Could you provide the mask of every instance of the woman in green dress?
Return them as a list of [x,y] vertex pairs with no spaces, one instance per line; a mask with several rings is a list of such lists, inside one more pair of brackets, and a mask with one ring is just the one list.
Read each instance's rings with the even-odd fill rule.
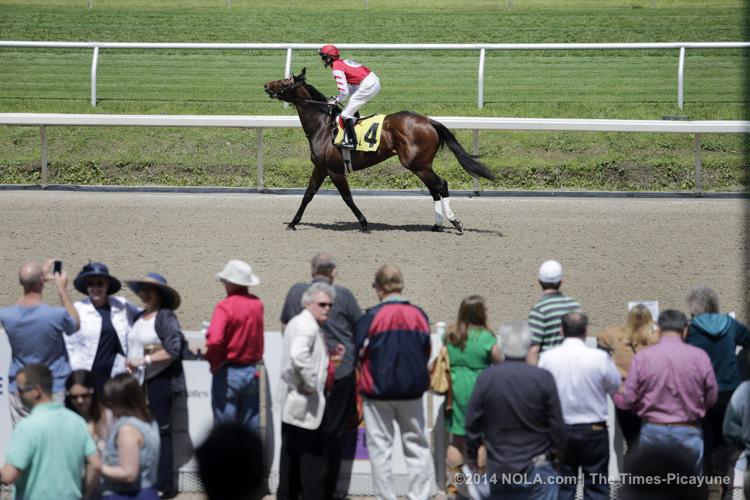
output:
[[[464,415],[477,379],[482,371],[492,363],[501,362],[502,354],[495,335],[487,326],[487,313],[484,299],[476,294],[464,299],[460,306],[456,324],[451,326],[442,340],[447,349],[450,365],[452,388],[452,409],[445,422],[450,435],[446,456],[447,472],[449,481],[447,494],[457,493],[453,479],[463,464],[463,455],[465,434]],[[484,449],[482,446],[479,451],[478,464],[482,467],[486,461]]]

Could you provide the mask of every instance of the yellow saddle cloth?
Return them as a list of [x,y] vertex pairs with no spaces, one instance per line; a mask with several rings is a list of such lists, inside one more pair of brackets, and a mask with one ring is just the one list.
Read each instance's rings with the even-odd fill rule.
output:
[[[355,124],[355,131],[357,139],[356,151],[373,152],[377,150],[379,145],[382,131],[382,125],[385,115],[379,114],[362,119]],[[337,121],[338,126],[334,144],[340,145],[344,138],[343,119],[339,117]]]

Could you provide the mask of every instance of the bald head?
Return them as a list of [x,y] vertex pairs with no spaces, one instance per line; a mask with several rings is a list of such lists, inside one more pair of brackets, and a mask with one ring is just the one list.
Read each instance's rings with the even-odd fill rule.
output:
[[35,262],[26,262],[21,267],[19,273],[19,282],[23,288],[25,294],[27,293],[34,292],[41,293],[44,285],[44,271],[41,265]]

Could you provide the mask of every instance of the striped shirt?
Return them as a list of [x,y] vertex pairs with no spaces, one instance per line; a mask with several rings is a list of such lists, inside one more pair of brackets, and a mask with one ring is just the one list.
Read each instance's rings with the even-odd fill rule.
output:
[[561,328],[561,318],[566,314],[574,312],[581,312],[580,304],[574,299],[566,296],[558,291],[554,291],[556,292],[544,294],[540,300],[533,306],[528,315],[528,321],[532,336],[532,345],[541,345],[540,352],[543,352],[562,343],[563,339]]

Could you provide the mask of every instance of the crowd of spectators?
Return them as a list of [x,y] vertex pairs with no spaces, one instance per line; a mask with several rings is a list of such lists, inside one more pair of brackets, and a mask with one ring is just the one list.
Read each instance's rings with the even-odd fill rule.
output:
[[[732,469],[741,452],[750,453],[750,381],[745,381],[749,330],[731,315],[720,312],[717,292],[705,286],[690,289],[685,300],[689,316],[669,308],[654,318],[643,304],[632,306],[622,326],[612,326],[597,334],[595,348],[589,342],[588,318],[580,302],[562,293],[563,267],[551,259],[541,264],[537,277],[543,296],[530,308],[527,320],[506,321],[493,333],[483,297],[471,296],[461,301],[455,321],[440,338],[450,363],[451,405],[447,415],[446,482],[437,481],[451,498],[481,492],[492,498],[573,498],[579,485],[588,500],[610,497],[608,399],[612,399],[628,453],[620,492],[624,498],[728,498],[732,493]],[[68,275],[49,263],[24,263],[18,274],[23,296],[13,305],[0,309],[0,321],[11,346],[12,360],[8,376],[13,430],[0,482],[15,485],[16,498],[89,498],[154,500],[176,496],[172,447],[175,397],[186,392],[182,363],[190,354],[175,311],[180,307],[180,294],[157,272],[125,283],[143,302],[139,307],[116,295],[123,285],[103,263],[88,262],[72,282],[84,297],[73,304],[67,292]],[[327,499],[347,496],[338,490],[344,433],[364,422],[376,498],[396,499],[391,478],[393,449],[401,446],[409,473],[409,498],[430,498],[433,465],[422,399],[430,384],[431,328],[427,313],[404,297],[405,279],[400,269],[387,263],[376,270],[372,284],[377,304],[363,312],[351,291],[335,282],[337,265],[333,254],[319,253],[311,261],[311,282],[293,284],[282,308],[283,352],[278,400],[282,420],[278,499]],[[264,305],[250,290],[261,282],[248,263],[232,259],[216,276],[227,293],[214,309],[206,335],[206,356],[212,375],[211,404],[216,427],[195,453],[209,499],[257,499],[267,493],[267,469],[260,439],[260,364],[263,360]],[[54,282],[62,307],[46,305],[41,297],[46,282]],[[632,482],[628,479],[650,474],[677,480]],[[750,474],[745,474],[746,494],[750,493]]]

